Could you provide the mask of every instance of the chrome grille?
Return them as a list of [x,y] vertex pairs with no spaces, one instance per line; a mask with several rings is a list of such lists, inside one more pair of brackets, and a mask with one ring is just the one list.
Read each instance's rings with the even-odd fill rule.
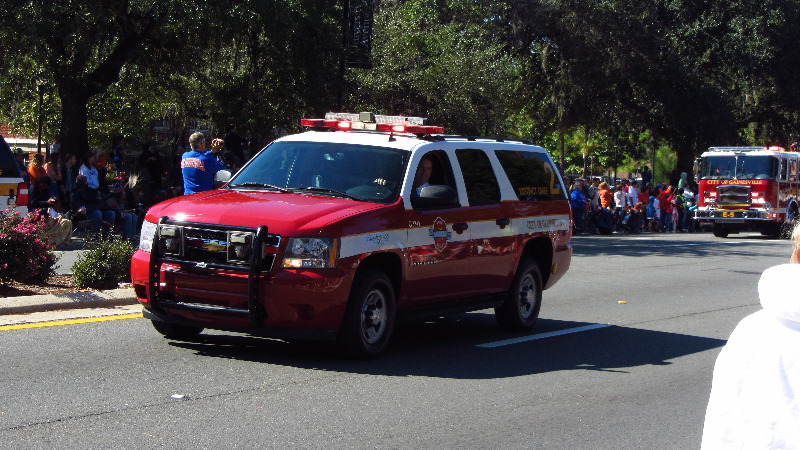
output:
[[[254,249],[253,244],[255,240],[256,229],[251,228],[218,226],[203,224],[193,224],[169,221],[160,225],[162,238],[159,243],[160,253],[169,261],[201,267],[236,269],[240,270],[249,268],[250,252],[258,250],[261,254],[262,265],[261,270],[271,270],[275,257],[276,250],[270,251],[267,247],[278,248],[281,236],[268,234],[263,239],[263,249]],[[167,244],[166,239],[172,240]]]
[[725,185],[717,187],[717,203],[719,207],[730,206],[744,206],[751,205],[750,186],[742,185]]

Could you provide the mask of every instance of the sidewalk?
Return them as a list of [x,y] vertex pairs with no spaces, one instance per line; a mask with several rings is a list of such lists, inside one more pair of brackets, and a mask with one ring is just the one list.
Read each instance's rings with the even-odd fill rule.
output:
[[21,297],[14,297],[0,298],[0,315],[24,314],[60,310],[117,306],[137,304],[137,300],[132,287],[102,291],[89,291],[52,295],[37,295]]
[[[37,295],[17,297],[0,298],[0,315],[25,314],[60,310],[131,305],[136,304],[137,300],[132,287],[101,291],[87,291],[62,294]],[[60,257],[55,273],[61,275],[72,274],[71,268],[83,250],[83,245],[75,245],[72,249],[55,252]]]

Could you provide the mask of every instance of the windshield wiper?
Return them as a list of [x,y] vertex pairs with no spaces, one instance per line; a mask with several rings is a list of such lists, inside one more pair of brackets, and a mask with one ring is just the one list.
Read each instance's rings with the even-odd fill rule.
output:
[[332,194],[344,197],[352,200],[359,201],[366,201],[362,199],[343,192],[331,189],[326,188],[316,187],[308,186],[310,187],[299,187],[294,189],[302,190]]
[[290,193],[291,191],[287,189],[276,186],[270,184],[258,182],[254,182],[250,181],[252,182],[248,182],[233,184],[228,186],[229,188],[242,187],[258,187],[276,190],[283,193]]

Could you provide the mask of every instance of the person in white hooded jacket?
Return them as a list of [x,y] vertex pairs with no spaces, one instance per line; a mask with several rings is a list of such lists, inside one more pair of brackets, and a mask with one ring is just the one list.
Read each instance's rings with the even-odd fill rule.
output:
[[701,449],[779,449],[800,448],[800,293],[798,281],[800,277],[800,227],[796,227],[793,233],[794,250],[789,264],[783,264],[769,268],[762,274],[758,284],[759,297],[763,309],[743,319],[736,327],[716,360],[710,397],[706,413]]

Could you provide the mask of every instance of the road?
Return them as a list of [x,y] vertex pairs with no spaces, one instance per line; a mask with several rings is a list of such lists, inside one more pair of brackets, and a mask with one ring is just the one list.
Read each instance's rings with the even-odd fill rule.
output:
[[[212,332],[196,343],[163,340],[144,319],[128,319],[39,328],[0,331],[0,448],[254,448],[682,448],[698,448],[714,360],[738,320],[759,309],[755,288],[760,274],[767,267],[789,261],[790,244],[747,233],[720,240],[706,233],[649,236],[578,236],[574,241],[575,255],[571,269],[559,284],[546,292],[537,331],[516,344],[504,340],[519,337],[498,331],[490,310],[430,322],[400,325],[389,353],[379,360],[360,362],[337,359],[323,346],[301,346],[278,341]],[[547,337],[546,332],[576,331]]]

